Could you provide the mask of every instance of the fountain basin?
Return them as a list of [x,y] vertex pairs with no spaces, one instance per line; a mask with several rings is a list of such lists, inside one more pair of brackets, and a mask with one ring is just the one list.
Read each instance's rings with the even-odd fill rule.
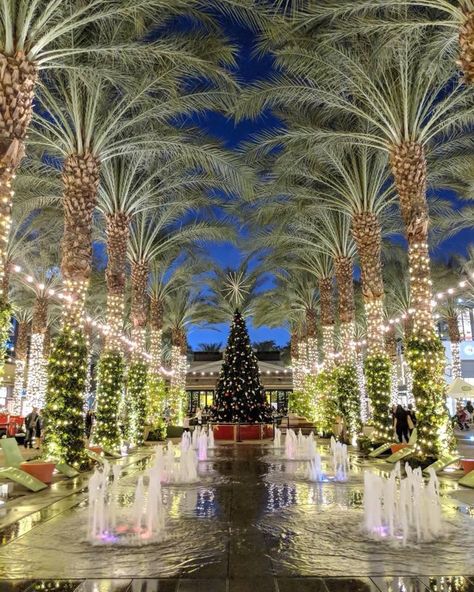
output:
[[264,424],[240,424],[224,423],[222,424],[213,424],[214,436],[215,440],[228,440],[235,441],[260,440],[273,437],[273,426]]
[[21,463],[20,468],[32,476],[38,479],[44,483],[49,484],[52,482],[52,478],[55,467],[55,463],[51,462],[32,461],[28,462]]

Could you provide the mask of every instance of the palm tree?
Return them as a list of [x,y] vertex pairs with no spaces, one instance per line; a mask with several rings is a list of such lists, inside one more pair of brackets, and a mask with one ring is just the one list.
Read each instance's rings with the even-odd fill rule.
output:
[[220,352],[223,348],[223,343],[221,342],[213,342],[209,343],[202,343],[198,344],[199,351],[204,352],[209,352],[213,353],[216,352]]
[[26,378],[28,347],[28,339],[30,331],[31,321],[31,310],[28,308],[18,308],[15,312],[15,318],[17,322],[17,331],[15,343],[15,372],[12,404],[12,412],[18,415],[22,415],[27,411],[31,409],[26,409],[24,403],[24,390]]

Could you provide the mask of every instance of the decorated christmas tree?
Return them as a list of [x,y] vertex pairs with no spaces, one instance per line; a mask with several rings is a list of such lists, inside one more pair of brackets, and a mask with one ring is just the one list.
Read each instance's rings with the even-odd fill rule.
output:
[[257,358],[251,348],[245,321],[238,310],[235,313],[220,375],[216,390],[215,406],[216,410],[216,420],[223,422],[234,422],[253,423],[262,422],[266,419],[264,390],[260,382]]

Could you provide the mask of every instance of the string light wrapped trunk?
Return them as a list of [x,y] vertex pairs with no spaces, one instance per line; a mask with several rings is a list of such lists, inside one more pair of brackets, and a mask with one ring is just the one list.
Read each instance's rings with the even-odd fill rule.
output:
[[421,457],[437,458],[455,449],[454,435],[446,406],[446,386],[444,380],[444,349],[434,330],[432,307],[430,261],[428,245],[428,235],[429,219],[426,192],[427,164],[423,145],[414,141],[408,141],[392,147],[390,158],[390,163],[399,199],[400,207],[405,226],[409,259],[411,305],[414,309],[413,318],[413,332],[406,344],[406,357],[412,371],[413,381],[413,394],[416,402],[418,435],[417,450]]
[[48,315],[48,299],[43,289],[36,296],[33,310],[32,325],[32,330],[28,362],[27,395],[28,400],[31,401],[31,405],[42,409],[45,403],[47,380],[47,362],[45,350],[45,334],[47,329]]
[[66,297],[63,302],[61,330],[53,346],[48,365],[48,383],[46,400],[45,417],[48,428],[45,433],[45,450],[50,457],[76,466],[86,465],[88,461],[84,451],[84,417],[83,410],[88,368],[87,359],[88,351],[83,329],[84,319],[84,305],[91,272],[92,256],[92,217],[96,205],[100,171],[100,161],[90,153],[72,154],[65,159],[62,176],[64,189],[63,199],[64,219],[64,231],[61,246],[62,253],[61,266],[64,290]]
[[462,367],[460,353],[460,349],[461,335],[459,329],[459,322],[457,313],[453,310],[447,319],[448,337],[449,335],[452,364],[451,366],[452,370],[452,379],[462,378]]
[[309,376],[316,376],[318,369],[318,353],[317,330],[317,317],[316,310],[312,308],[308,308],[305,312],[306,318],[307,344],[307,354],[308,370]]
[[18,323],[18,330],[15,348],[15,370],[13,394],[12,407],[12,412],[21,416],[24,412],[28,413],[31,409],[31,402],[23,397],[26,377],[26,365],[28,349],[28,338],[30,327],[29,321],[21,319]]
[[323,361],[324,367],[327,371],[333,366],[334,360],[333,354],[335,350],[334,329],[335,318],[334,318],[333,277],[323,277],[319,279],[320,305],[323,344]]

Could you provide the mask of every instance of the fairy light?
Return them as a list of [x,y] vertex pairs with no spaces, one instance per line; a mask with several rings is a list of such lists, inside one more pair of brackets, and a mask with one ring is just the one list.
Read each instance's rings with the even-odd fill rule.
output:
[[44,355],[44,349],[45,337],[44,333],[33,333],[31,336],[29,357],[28,364],[27,389],[27,398],[31,403],[32,406],[36,406],[40,409],[44,407],[46,394],[47,380],[47,362]]
[[12,412],[17,415],[21,415],[23,411],[23,400],[22,398],[25,378],[26,360],[22,359],[18,359],[15,363],[15,373],[13,393]]
[[0,194],[2,197],[0,205],[0,257],[2,264],[0,267],[0,299],[6,299],[7,294],[3,294],[4,288],[4,283],[7,261],[6,262],[8,244],[11,226],[11,221],[12,201],[14,194],[14,192],[11,187],[11,179],[15,179],[15,175],[11,173],[13,168],[7,167],[4,169],[7,174],[7,179],[3,174],[0,178]]
[[363,356],[362,352],[358,352],[356,359],[356,366],[357,380],[360,399],[360,418],[362,423],[366,423],[369,418],[369,404],[366,389],[364,371],[364,365]]
[[318,352],[317,339],[314,337],[308,337],[307,342],[307,363],[309,370],[309,374],[313,376],[317,375],[318,363]]
[[452,366],[451,364],[452,371],[452,375],[453,379],[462,378],[462,370],[460,354],[460,343],[451,341],[450,346],[452,361]]

